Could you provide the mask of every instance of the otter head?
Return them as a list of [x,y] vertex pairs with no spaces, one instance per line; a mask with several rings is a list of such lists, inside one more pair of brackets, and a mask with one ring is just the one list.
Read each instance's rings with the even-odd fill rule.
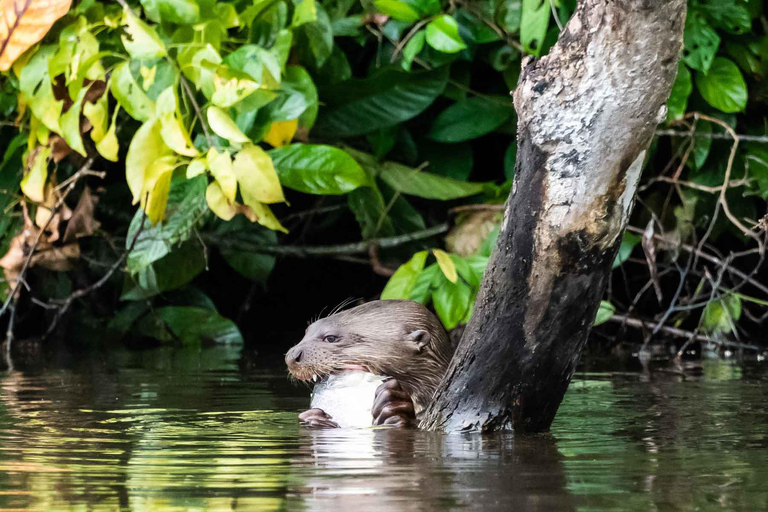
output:
[[291,374],[301,381],[317,380],[349,370],[360,370],[397,379],[405,391],[411,395],[418,415],[432,396],[444,374],[452,354],[450,341],[439,320],[421,304],[404,300],[382,300],[370,302],[316,321],[307,328],[304,338],[287,353],[285,359]]

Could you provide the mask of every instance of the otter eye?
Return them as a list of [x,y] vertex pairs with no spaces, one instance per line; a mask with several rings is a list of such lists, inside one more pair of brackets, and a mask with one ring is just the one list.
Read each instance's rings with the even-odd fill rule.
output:
[[324,342],[333,343],[337,342],[339,338],[337,337],[339,336],[331,335],[326,335],[323,339]]

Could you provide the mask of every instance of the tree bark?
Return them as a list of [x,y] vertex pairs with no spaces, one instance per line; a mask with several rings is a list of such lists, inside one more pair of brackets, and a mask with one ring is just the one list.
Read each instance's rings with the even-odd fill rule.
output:
[[616,251],[633,206],[645,154],[658,123],[666,117],[665,104],[676,74],[681,49],[686,0],[583,0],[550,53],[539,60],[526,59],[514,98],[518,116],[518,151],[515,182],[507,204],[498,242],[482,284],[472,319],[421,426],[426,429],[452,431],[490,431],[508,429],[535,432],[548,430],[572,376],[598,308]]

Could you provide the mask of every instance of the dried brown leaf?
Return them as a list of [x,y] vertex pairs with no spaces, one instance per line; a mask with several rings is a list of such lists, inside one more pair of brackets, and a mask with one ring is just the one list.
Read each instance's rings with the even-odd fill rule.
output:
[[71,4],[71,0],[0,0],[0,50],[0,71],[7,71],[18,57],[33,45],[42,39],[56,21],[67,13]]
[[85,187],[65,231],[63,241],[65,244],[73,242],[81,237],[93,235],[98,229],[100,225],[94,218],[94,213],[95,207],[98,202],[98,196],[94,196],[91,192],[89,187]]

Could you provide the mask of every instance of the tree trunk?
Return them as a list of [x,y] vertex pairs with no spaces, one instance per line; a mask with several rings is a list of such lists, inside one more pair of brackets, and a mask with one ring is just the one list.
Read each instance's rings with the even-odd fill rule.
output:
[[422,428],[451,431],[489,431],[507,429],[535,432],[548,430],[571,379],[598,308],[618,245],[632,208],[645,154],[658,123],[666,117],[665,104],[676,74],[681,47],[686,5],[685,0],[583,0],[550,54],[537,61],[527,58],[514,98],[518,116],[518,152],[514,185],[507,205],[497,246],[485,275],[472,319],[422,424]]

